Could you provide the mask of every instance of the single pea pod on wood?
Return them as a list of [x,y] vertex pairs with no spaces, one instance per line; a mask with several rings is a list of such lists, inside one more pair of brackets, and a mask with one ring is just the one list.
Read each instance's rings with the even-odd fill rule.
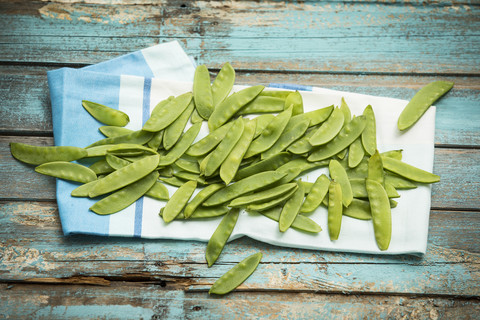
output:
[[263,254],[259,252],[248,257],[240,262],[231,269],[217,280],[212,286],[209,291],[209,294],[217,294],[219,295],[228,293],[236,288],[246,280],[255,270],[260,262]]
[[382,185],[376,181],[368,179],[366,181],[366,186],[369,200],[373,223],[376,242],[380,250],[384,251],[388,249],[391,240],[392,226],[392,222],[390,204],[388,196]]
[[434,174],[418,168],[401,161],[392,158],[386,157],[382,157],[383,166],[387,170],[397,174],[398,175],[408,179],[412,181],[423,183],[434,183],[440,181],[440,177]]
[[239,216],[240,210],[235,208],[229,211],[223,218],[213,234],[209,240],[206,249],[206,260],[209,268],[213,265],[218,258],[230,236],[235,226]]
[[113,126],[117,126],[122,127],[128,124],[130,120],[127,114],[119,110],[111,108],[101,104],[85,100],[82,100],[82,105],[89,114],[91,115],[97,120],[107,125]]
[[93,181],[97,179],[97,175],[90,169],[82,165],[74,163],[62,161],[57,161],[55,162],[50,162],[39,165],[35,169],[36,172],[58,178],[77,182],[86,183]]
[[400,115],[397,123],[398,129],[402,131],[408,129],[417,122],[433,103],[445,94],[453,87],[454,83],[447,81],[436,81],[428,84],[419,90],[409,102],[404,109]]
[[22,162],[35,165],[56,161],[65,161],[67,162],[81,159],[88,156],[87,150],[82,148],[67,146],[36,146],[20,143],[10,143],[10,150],[13,157]]

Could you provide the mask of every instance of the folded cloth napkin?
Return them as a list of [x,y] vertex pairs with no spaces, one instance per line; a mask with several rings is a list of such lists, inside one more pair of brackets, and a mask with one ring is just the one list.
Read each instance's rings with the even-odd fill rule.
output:
[[[48,76],[53,112],[54,136],[56,145],[68,145],[84,147],[104,137],[97,130],[102,124],[91,117],[81,106],[81,100],[91,100],[126,112],[131,120],[127,127],[136,130],[141,128],[158,102],[172,95],[178,95],[192,90],[194,63],[185,53],[177,42],[170,42],[129,54],[106,62],[80,69],[63,68],[49,72]],[[388,250],[381,253],[375,242],[372,222],[343,217],[340,238],[336,241],[330,241],[327,229],[327,209],[319,208],[309,217],[321,225],[324,231],[314,235],[290,229],[283,233],[279,232],[277,223],[263,216],[241,213],[230,240],[245,236],[268,243],[281,246],[322,250],[381,254],[424,254],[426,249],[431,192],[430,186],[420,186],[416,189],[401,191],[397,207],[392,210],[392,240]],[[174,221],[166,225],[158,214],[164,202],[145,197],[118,213],[107,216],[99,216],[88,209],[95,201],[87,198],[74,198],[69,195],[77,184],[57,179],[57,201],[64,234],[92,234],[96,235],[208,241],[218,224],[221,218],[204,221]],[[418,124],[406,132],[400,133],[396,128],[396,119],[408,101],[311,87],[271,84],[269,90],[277,88],[301,90],[306,112],[333,104],[338,105],[344,96],[353,115],[361,115],[366,105],[372,105],[376,116],[378,150],[383,151],[403,148],[404,161],[430,172],[433,167],[435,108],[430,108]],[[312,182],[322,173],[327,173],[326,169],[318,169],[302,176],[303,180]],[[208,127],[204,124],[197,140],[208,134]],[[168,186],[171,196],[177,188]],[[234,91],[240,90],[245,86],[235,86]]]

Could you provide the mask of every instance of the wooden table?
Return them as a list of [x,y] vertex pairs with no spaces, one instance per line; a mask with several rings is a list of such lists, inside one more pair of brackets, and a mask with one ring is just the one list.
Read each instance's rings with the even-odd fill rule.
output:
[[[85,318],[166,319],[197,318],[214,319],[237,318],[327,318],[478,319],[480,315],[480,148],[480,9],[478,1],[342,1],[320,2],[248,1],[210,2],[130,0],[110,1],[32,1],[0,2],[0,244],[0,318],[31,318],[54,319]],[[62,235],[55,199],[54,179],[36,174],[31,167],[15,161],[10,155],[8,143],[14,141],[40,145],[53,145],[51,114],[46,71],[65,66],[82,67],[169,40],[179,40],[185,51],[216,73],[223,62],[230,61],[237,71],[237,84],[295,83],[404,99],[409,99],[422,85],[441,79],[455,81],[455,88],[437,104],[434,172],[443,178],[433,188],[427,254],[421,258],[409,256],[376,256],[279,248],[247,239],[237,240],[227,246],[216,268],[207,268],[204,259],[205,243]],[[265,252],[262,264],[250,279],[235,292],[224,297],[210,297],[207,292],[212,283],[242,257],[259,250]]]

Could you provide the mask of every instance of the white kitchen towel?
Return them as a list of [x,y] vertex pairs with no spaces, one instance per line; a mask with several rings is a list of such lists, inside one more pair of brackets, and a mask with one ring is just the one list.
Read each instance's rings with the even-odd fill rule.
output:
[[[158,102],[172,95],[178,95],[191,90],[194,71],[194,63],[175,41],[156,46],[96,65],[81,69],[62,68],[48,73],[52,103],[55,145],[70,145],[84,147],[102,138],[98,128],[101,124],[90,116],[81,105],[81,100],[90,100],[127,112],[131,120],[127,128],[138,130],[148,118],[151,111]],[[396,208],[392,209],[392,239],[389,249],[382,253],[376,245],[371,221],[363,221],[343,217],[340,238],[336,241],[330,241],[327,229],[327,209],[320,208],[308,216],[321,225],[324,230],[316,235],[304,233],[291,229],[284,233],[279,232],[277,223],[263,216],[241,213],[230,240],[245,236],[275,245],[308,249],[381,254],[424,254],[426,249],[431,192],[430,186],[420,186],[414,190],[399,191],[401,197]],[[72,198],[69,193],[79,185],[68,181],[57,180],[57,200],[64,234],[86,234],[167,239],[209,241],[221,218],[198,221],[174,221],[166,225],[158,214],[164,202],[145,197],[118,213],[107,216],[100,216],[87,209],[96,201],[85,198]],[[269,91],[279,87],[301,90],[306,112],[334,104],[339,105],[343,96],[354,115],[360,115],[369,103],[374,109],[377,125],[378,148],[381,152],[396,149],[403,149],[404,161],[428,171],[433,169],[435,107],[431,108],[413,128],[401,134],[396,127],[396,119],[408,101],[311,87],[271,84]],[[318,169],[300,177],[305,181],[314,181],[319,174],[327,173],[326,169]],[[209,132],[205,123],[197,140]],[[168,186],[171,196],[176,188]],[[235,90],[241,90],[244,86],[235,86]]]

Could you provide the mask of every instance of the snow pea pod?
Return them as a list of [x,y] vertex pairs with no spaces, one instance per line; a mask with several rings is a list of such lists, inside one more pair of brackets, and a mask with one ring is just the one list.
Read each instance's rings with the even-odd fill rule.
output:
[[260,94],[262,96],[276,97],[277,98],[286,99],[288,95],[292,93],[292,91],[280,90],[271,90],[271,88],[267,88],[267,89],[262,91]]
[[284,109],[286,109],[292,106],[292,116],[298,115],[304,113],[303,104],[303,100],[301,94],[297,91],[291,93],[286,97],[284,105]]
[[195,139],[199,132],[201,127],[201,123],[196,123],[189,128],[181,137],[172,149],[165,155],[161,157],[159,162],[159,166],[166,166],[172,164],[180,158],[191,145]]
[[198,113],[199,112],[195,109],[194,109],[191,115],[190,122],[193,124],[201,122],[204,120]]
[[72,189],[71,196],[76,197],[88,197],[90,191],[99,180],[95,180],[81,185],[73,190]]
[[110,173],[114,171],[114,168],[110,166],[106,160],[104,159],[100,159],[100,160],[92,164],[89,168],[97,175],[105,174]]
[[330,181],[326,175],[322,174],[317,178],[312,187],[301,207],[299,212],[305,213],[312,212],[319,207],[328,192],[329,184],[330,186]]
[[81,159],[88,156],[88,151],[82,148],[66,146],[49,146],[45,147],[28,145],[21,143],[10,143],[10,148],[12,156],[18,160],[30,164],[37,165],[49,162],[58,161],[65,161],[67,162]]
[[294,126],[294,127],[287,131],[287,129],[282,133],[278,139],[268,150],[264,151],[261,155],[261,159],[269,158],[270,157],[283,151],[294,142],[304,135],[304,134],[307,129],[309,124],[309,120],[303,120]]
[[297,185],[298,187],[292,196],[292,197],[287,200],[284,206],[280,215],[279,224],[279,228],[280,232],[284,232],[290,227],[297,216],[300,210],[304,197],[304,189],[303,184],[299,183]]
[[92,198],[101,195],[117,190],[144,177],[153,171],[157,167],[159,159],[159,155],[153,155],[132,163],[110,174],[98,182],[88,195]]
[[101,126],[103,127],[99,127],[99,130],[102,134],[108,138],[125,135],[133,132],[134,131],[123,127],[113,126]]
[[299,155],[305,154],[311,151],[313,147],[310,143],[309,140],[315,133],[316,131],[314,127],[312,131],[312,129],[310,129],[305,133],[303,137],[291,144],[287,149],[288,152]]
[[386,157],[382,157],[383,164],[385,169],[405,178],[406,178],[412,181],[423,183],[434,183],[440,181],[440,177],[434,174],[415,167],[406,163],[392,158]]
[[211,87],[213,99],[213,106],[215,107],[221,103],[228,96],[230,92],[233,87],[235,80],[235,71],[231,65],[228,62],[224,64],[213,82]]
[[143,130],[151,132],[157,132],[167,127],[177,119],[183,111],[187,108],[190,103],[192,99],[192,94],[189,92],[176,97],[165,104],[160,103],[156,106],[152,112],[150,117],[143,126]]
[[95,142],[88,146],[87,148],[89,148],[101,145],[118,144],[124,143],[133,144],[137,144],[142,145],[148,142],[152,138],[153,134],[152,132],[142,131],[144,130],[139,130],[125,135],[108,138],[102,139]]
[[361,161],[364,157],[365,156],[365,152],[364,148],[362,144],[361,138],[357,138],[349,147],[348,158],[348,166],[351,168],[355,168]]
[[228,97],[218,105],[216,106],[208,120],[208,126],[211,132],[216,129],[225,123],[231,118],[244,106],[255,98],[264,88],[261,84],[257,86],[249,87],[233,94]]
[[354,140],[358,138],[364,129],[366,124],[364,115],[355,118],[346,125],[339,133],[335,138],[326,144],[312,152],[312,154],[308,157],[308,161],[316,161],[326,159],[336,154],[349,146]]
[[208,177],[208,176],[212,176],[215,172],[220,167],[234,147],[239,140],[243,133],[245,125],[243,118],[240,117],[235,120],[231,128],[228,132],[223,140],[211,154],[205,167],[204,175]]
[[319,127],[315,133],[309,140],[310,144],[314,146],[322,145],[327,143],[330,141],[339,133],[343,126],[345,121],[344,114],[341,109],[335,108],[328,119]]
[[392,173],[389,173],[385,175],[385,183],[387,183],[393,186],[394,188],[399,189],[412,189],[417,188],[417,185],[409,180]]
[[[243,132],[241,136],[231,151],[221,165],[219,173],[222,180],[228,185],[233,179],[237,172],[243,158],[252,140],[255,133],[256,122],[247,120]],[[234,130],[232,126],[232,131]]]
[[366,181],[366,186],[369,200],[373,223],[376,242],[380,250],[384,251],[388,249],[391,239],[392,227],[391,210],[388,196],[382,185],[376,181],[368,179]]
[[51,162],[45,163],[35,167],[35,171],[42,174],[66,180],[74,181],[83,183],[87,183],[93,181],[97,179],[97,175],[92,170],[87,167],[74,163],[62,161]]
[[266,127],[275,117],[275,115],[271,114],[262,114],[264,115],[257,116],[257,117],[253,119],[256,123],[256,131],[254,137],[255,138],[257,138]]
[[195,71],[193,83],[193,96],[196,108],[200,116],[204,119],[208,119],[214,108],[213,97],[210,79],[209,69],[204,65],[198,65]]
[[332,180],[329,187],[328,208],[328,225],[329,235],[331,240],[336,240],[338,239],[341,227],[343,206],[342,203],[342,190],[340,184]]
[[184,183],[185,185],[185,181],[177,177],[175,177],[171,176],[173,177],[164,178],[160,178],[160,180],[172,186],[177,187],[181,187]]
[[195,190],[197,186],[197,181],[188,181],[180,187],[177,190],[166,204],[164,208],[163,215],[163,219],[165,223],[169,223],[182,211]]
[[198,163],[194,161],[190,161],[185,159],[180,158],[175,162],[175,166],[176,166],[182,170],[193,173],[199,174],[200,172],[199,165]]
[[158,150],[162,145],[164,133],[164,130],[160,130],[160,131],[154,133],[151,139],[147,142],[148,147],[154,150],[158,151]]
[[246,208],[247,210],[252,211],[264,211],[280,205],[284,203],[290,199],[295,193],[298,188],[298,186],[295,187],[295,188],[282,195],[280,195],[272,199],[265,202],[261,202],[249,204]]
[[[317,223],[311,219],[303,215],[297,215],[291,226],[291,228],[301,231],[312,233],[318,233],[322,231],[321,227]],[[279,222],[280,216],[282,209],[281,207],[275,207],[258,213],[260,213],[270,219]]]
[[291,122],[294,122],[302,120],[307,119],[310,121],[309,126],[310,127],[316,126],[325,121],[329,118],[331,114],[334,109],[333,105],[326,107],[301,114],[296,115],[291,117]]
[[[214,218],[225,215],[225,214],[229,212],[231,210],[226,206],[216,206],[205,208],[207,207],[203,207],[199,206],[201,207],[196,208],[192,215],[188,218],[189,220],[194,219],[205,219]],[[174,220],[182,220],[186,219],[183,212],[179,213]],[[163,218],[163,214],[164,208],[161,208],[160,213],[159,211],[159,216]]]
[[235,176],[235,180],[240,180],[249,176],[262,172],[276,169],[290,161],[291,157],[287,152],[282,152],[260,161],[252,165],[246,167],[239,170]]
[[[352,189],[353,197],[356,198],[367,198],[368,196],[365,183],[365,178],[352,178],[354,179],[349,179]],[[389,198],[394,198],[399,196],[396,190],[390,185],[387,189],[387,184],[385,184],[387,194]]]
[[213,194],[224,187],[224,185],[222,184],[211,184],[206,187],[199,192],[186,206],[184,210],[184,214],[186,219],[190,218],[190,217],[199,207],[204,202]]
[[362,220],[371,220],[372,218],[370,206],[370,203],[367,201],[365,201],[354,198],[349,207],[343,209],[343,215],[346,216],[357,219]]
[[110,167],[116,170],[120,169],[131,163],[130,161],[126,160],[112,154],[107,153],[106,156],[106,161]]
[[246,280],[255,270],[260,262],[263,253],[259,252],[248,257],[240,262],[231,269],[217,280],[212,286],[209,291],[209,294],[217,294],[219,295],[228,293],[236,288]]
[[402,154],[403,150],[401,149],[397,150],[392,150],[384,152],[383,151],[380,155],[383,157],[388,157],[393,158],[397,160],[402,160]]
[[159,181],[156,181],[153,185],[144,195],[158,200],[169,200],[169,193],[167,188],[164,184]]
[[230,201],[237,197],[238,197],[252,191],[265,187],[274,183],[283,178],[287,174],[273,171],[266,171],[248,177],[238,181],[235,183],[230,185],[225,188],[221,189],[215,193],[208,199],[204,202],[203,206],[212,206],[222,204]]
[[186,153],[187,155],[194,156],[201,156],[206,154],[212,150],[223,140],[233,124],[233,122],[230,122],[212,131],[206,136],[197,142],[190,146]]
[[377,149],[369,159],[368,162],[368,170],[367,177],[368,179],[376,181],[381,184],[384,185],[385,181],[384,176],[384,171],[383,166],[382,159],[378,151]]
[[275,113],[283,111],[284,109],[285,100],[280,98],[265,96],[259,96],[258,96],[246,105],[240,109],[237,113],[237,115],[242,115],[260,113]]
[[283,111],[274,118],[266,127],[261,133],[260,136],[253,140],[244,158],[247,158],[263,152],[270,148],[273,144],[277,141],[284,130],[291,117],[292,111],[292,107],[289,107],[287,110]]
[[331,178],[337,182],[341,186],[342,198],[342,202],[345,207],[348,207],[353,199],[353,194],[351,185],[345,170],[337,160],[331,160],[329,164],[329,170]]
[[240,210],[236,208],[232,209],[225,215],[209,240],[207,244],[206,251],[206,255],[205,255],[208,267],[212,266],[218,258],[230,236],[235,226],[239,216]]
[[372,155],[374,154],[377,148],[376,135],[376,124],[374,112],[372,106],[368,105],[364,110],[363,114],[366,120],[366,125],[364,130],[361,135],[362,144],[367,154]]
[[230,202],[229,205],[231,207],[239,207],[244,206],[255,203],[267,201],[283,195],[294,189],[297,187],[296,183],[290,183],[282,185],[272,188],[271,188],[258,192],[248,195],[239,197]]
[[163,146],[165,150],[169,150],[175,145],[182,134],[191,115],[194,109],[193,99],[188,106],[175,121],[166,128],[165,127],[163,138]]
[[[150,148],[138,144],[120,143],[122,144],[111,145],[107,145],[106,152],[113,155],[125,157],[136,157],[146,155],[154,155],[158,153]],[[88,150],[97,148],[101,148],[103,146],[97,146],[88,149]]]
[[403,131],[409,128],[418,121],[431,105],[449,91],[453,87],[454,83],[447,81],[436,81],[428,84],[419,90],[410,101],[403,110],[398,119],[397,125],[399,130]]
[[82,100],[82,105],[89,114],[91,115],[97,120],[107,125],[123,127],[129,123],[129,119],[128,115],[121,111],[108,107],[104,105],[93,102]]
[[155,182],[158,177],[158,172],[152,172],[140,180],[139,180],[123,188],[100,200],[90,207],[90,210],[100,215],[107,215],[115,213],[129,206],[141,197],[153,186]]

